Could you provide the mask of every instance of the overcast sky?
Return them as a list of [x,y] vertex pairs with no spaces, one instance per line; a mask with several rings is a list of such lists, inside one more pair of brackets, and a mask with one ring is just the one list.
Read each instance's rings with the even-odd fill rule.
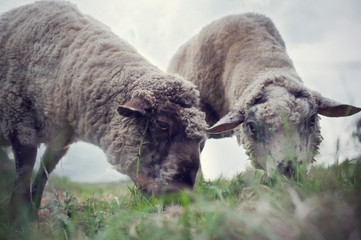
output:
[[[295,0],[291,1],[277,0],[158,0],[72,0],[82,12],[92,16],[110,27],[115,33],[135,47],[141,54],[154,64],[165,70],[171,57],[181,45],[197,33],[200,29],[214,20],[227,15],[248,12],[255,12],[264,14],[271,18],[285,41],[288,53],[293,60],[297,71],[307,86],[330,98],[342,102],[361,106],[361,0]],[[106,161],[103,152],[94,146],[82,143],[75,143],[54,172],[69,177],[73,180],[86,182],[103,181],[110,181],[125,178],[120,174],[114,171]],[[213,179],[221,175],[228,178],[241,171],[249,164],[242,147],[237,145],[235,138],[221,140],[209,140],[202,154],[201,159],[205,177],[209,179]],[[316,159],[319,164],[331,164],[335,161],[336,141],[340,138],[341,145],[340,160],[357,156],[360,152],[360,146],[351,137],[355,121],[361,117],[361,113],[354,117],[338,119],[322,118],[321,122],[322,132],[324,139],[320,149],[320,154]],[[0,0],[0,13],[24,4],[34,2],[30,0]]]

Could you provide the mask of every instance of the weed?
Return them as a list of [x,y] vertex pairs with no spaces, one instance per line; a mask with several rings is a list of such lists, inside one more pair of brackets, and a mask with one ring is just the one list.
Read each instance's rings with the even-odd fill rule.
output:
[[57,235],[63,235],[64,239],[68,239],[74,230],[74,226],[71,220],[75,214],[77,210],[77,199],[73,196],[71,190],[64,193],[63,199],[62,201],[57,193],[55,198],[50,200],[41,210],[48,210],[50,216],[49,216],[51,220],[52,228],[56,229]]
[[149,119],[147,119],[144,131],[143,132],[140,144],[138,151],[138,154],[136,168],[136,178],[138,182],[139,177],[138,175],[139,173],[141,158],[143,145],[147,143],[144,142],[146,134],[148,129],[149,123]]
[[[236,176],[232,180],[218,179],[212,182],[198,179],[193,191],[184,191],[159,197],[145,194],[133,185],[128,183],[92,184],[73,183],[63,178],[52,178],[53,189],[46,188],[43,207],[39,213],[39,220],[20,229],[14,229],[4,224],[0,225],[0,239],[168,239],[359,239],[361,235],[361,160],[347,161],[327,167],[317,166],[312,167],[307,177],[301,178],[288,178],[278,175],[272,180],[264,176],[262,171],[250,169]],[[6,221],[5,207],[0,207],[0,219]],[[10,193],[4,192],[6,198]]]

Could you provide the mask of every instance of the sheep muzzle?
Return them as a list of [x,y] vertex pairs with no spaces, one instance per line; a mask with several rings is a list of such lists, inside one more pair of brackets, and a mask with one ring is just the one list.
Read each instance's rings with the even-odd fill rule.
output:
[[143,191],[157,195],[177,192],[184,189],[192,189],[194,185],[197,172],[199,167],[200,159],[199,153],[200,145],[198,142],[178,141],[170,144],[165,151],[157,151],[157,148],[150,150],[145,149],[145,153],[142,159],[138,172],[134,168],[132,174],[129,175],[137,187]]

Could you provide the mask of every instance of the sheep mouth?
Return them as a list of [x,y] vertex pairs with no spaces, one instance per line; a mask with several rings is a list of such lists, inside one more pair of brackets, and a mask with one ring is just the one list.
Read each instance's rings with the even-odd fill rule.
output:
[[187,185],[189,184],[177,183],[168,183],[156,182],[151,185],[145,186],[139,185],[137,186],[140,191],[141,189],[141,192],[147,195],[161,196],[163,195],[175,193],[185,190],[192,190],[192,186]]
[[180,181],[169,181],[158,179],[156,179],[153,177],[148,176],[144,174],[139,174],[138,176],[132,175],[131,174],[131,178],[137,188],[138,189],[143,193],[147,195],[151,195],[160,196],[166,194],[176,193],[181,191],[184,190],[192,190],[194,184],[186,182]]

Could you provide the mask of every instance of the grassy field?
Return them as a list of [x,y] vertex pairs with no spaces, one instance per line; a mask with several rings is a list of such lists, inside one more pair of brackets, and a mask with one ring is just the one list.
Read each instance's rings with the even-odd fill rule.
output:
[[187,191],[158,198],[143,195],[130,183],[88,184],[73,183],[64,178],[53,177],[47,186],[38,220],[21,227],[10,227],[7,223],[7,208],[13,180],[13,172],[11,167],[1,169],[0,222],[0,239],[197,239],[361,239],[361,162],[357,160],[325,168],[321,167],[313,167],[307,178],[289,179],[280,176],[271,182],[263,177],[263,172],[250,169],[230,180],[219,179],[212,182],[198,180],[193,192]]

